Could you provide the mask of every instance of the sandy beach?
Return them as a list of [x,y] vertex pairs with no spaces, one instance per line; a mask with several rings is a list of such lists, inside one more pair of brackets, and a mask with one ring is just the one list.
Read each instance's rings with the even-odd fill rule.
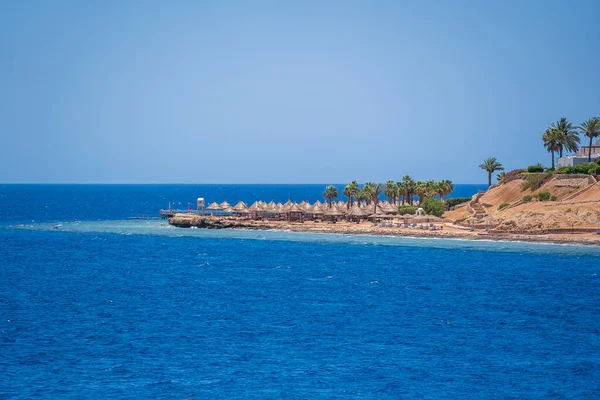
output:
[[487,240],[541,242],[568,244],[595,245],[600,246],[600,235],[593,232],[558,233],[544,234],[527,234],[488,232],[482,229],[476,229],[472,231],[451,226],[451,224],[441,223],[436,223],[437,231],[414,228],[373,226],[370,222],[353,223],[345,222],[338,222],[334,224],[329,222],[316,222],[308,221],[303,223],[282,221],[258,221],[246,219],[203,217],[179,214],[169,220],[169,224],[183,228],[189,228],[193,226],[210,229],[244,229],[267,230],[284,230],[298,232],[337,234],[383,235],[390,236],[448,238],[472,240]]

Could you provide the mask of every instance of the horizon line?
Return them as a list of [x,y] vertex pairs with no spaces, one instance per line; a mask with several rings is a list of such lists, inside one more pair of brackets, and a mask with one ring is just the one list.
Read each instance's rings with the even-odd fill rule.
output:
[[[295,185],[347,185],[347,183],[273,183],[182,183],[178,182],[160,183],[153,182],[147,183],[116,183],[106,182],[102,183],[86,182],[46,182],[48,183],[32,182],[6,183],[0,182],[0,185],[286,185],[290,186]],[[452,183],[455,185],[483,185],[487,186],[487,183]],[[383,185],[386,182],[382,182]]]

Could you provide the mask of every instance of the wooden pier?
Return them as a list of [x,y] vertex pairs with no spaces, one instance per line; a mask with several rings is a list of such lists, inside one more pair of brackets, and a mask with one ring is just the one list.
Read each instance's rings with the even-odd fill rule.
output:
[[202,211],[198,210],[182,209],[183,210],[173,209],[161,209],[160,212],[160,218],[165,219],[173,217],[176,214],[184,214],[201,215]]

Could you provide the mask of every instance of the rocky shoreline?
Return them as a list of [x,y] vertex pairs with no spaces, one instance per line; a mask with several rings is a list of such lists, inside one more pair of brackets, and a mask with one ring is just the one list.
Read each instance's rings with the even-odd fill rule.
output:
[[518,234],[502,232],[487,232],[480,230],[471,231],[458,229],[443,225],[441,229],[436,231],[407,228],[385,228],[373,226],[369,223],[356,224],[350,223],[319,223],[307,222],[303,223],[280,221],[257,221],[245,219],[205,217],[178,214],[168,220],[170,225],[181,228],[224,229],[269,230],[276,230],[311,233],[389,236],[403,237],[436,238],[475,240],[514,241],[579,245],[593,245],[600,246],[600,236],[593,233],[547,234],[540,233]]

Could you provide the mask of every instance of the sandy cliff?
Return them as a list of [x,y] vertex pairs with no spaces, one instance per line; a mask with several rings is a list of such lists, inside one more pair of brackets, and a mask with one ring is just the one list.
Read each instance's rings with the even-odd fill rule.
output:
[[[539,231],[569,229],[592,229],[598,226],[596,220],[600,219],[600,183],[589,177],[577,177],[562,176],[553,178],[535,191],[528,190],[522,191],[523,179],[518,179],[490,189],[479,198],[479,203],[483,205],[487,215],[480,218],[473,218],[466,205],[446,213],[445,217],[477,226],[485,225],[497,230],[506,231]],[[536,201],[535,196],[542,192],[547,192],[556,197],[555,201]],[[526,194],[534,197],[532,202],[525,203],[521,201]],[[503,202],[512,205],[502,210],[497,209]]]

